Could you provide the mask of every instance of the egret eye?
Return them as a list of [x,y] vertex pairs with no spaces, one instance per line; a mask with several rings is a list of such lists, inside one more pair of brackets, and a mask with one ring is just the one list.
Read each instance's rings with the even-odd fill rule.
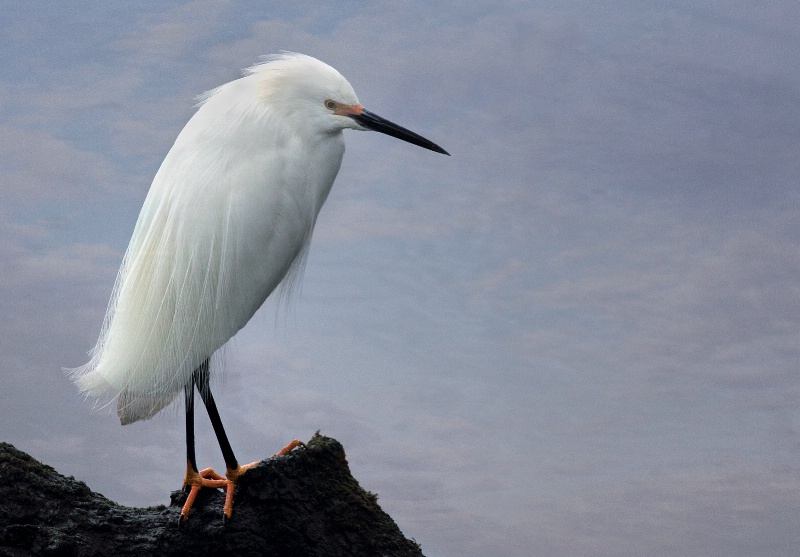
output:
[[335,101],[329,99],[324,102],[325,107],[330,110],[332,110],[336,109],[338,105]]

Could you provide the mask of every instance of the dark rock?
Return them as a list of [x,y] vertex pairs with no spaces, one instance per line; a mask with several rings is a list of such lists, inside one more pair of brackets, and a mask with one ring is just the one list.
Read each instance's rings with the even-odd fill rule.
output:
[[336,440],[316,434],[306,446],[284,456],[265,460],[242,477],[236,489],[233,518],[225,525],[222,520],[223,491],[204,488],[198,496],[188,522],[179,528],[178,519],[186,494],[181,490],[172,493],[172,505],[143,508],[121,506],[90,490],[84,483],[65,477],[7,443],[0,443],[0,557],[36,555],[52,556],[97,557],[213,555],[304,557],[325,556],[370,557],[385,556],[422,557],[418,544],[404,537],[392,519],[379,508],[376,496],[362,489],[350,473],[343,447]]

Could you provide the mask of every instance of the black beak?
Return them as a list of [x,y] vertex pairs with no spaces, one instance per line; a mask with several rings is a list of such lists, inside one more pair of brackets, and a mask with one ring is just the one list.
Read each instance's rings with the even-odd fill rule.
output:
[[425,138],[411,131],[364,109],[361,114],[352,114],[350,116],[365,128],[375,131],[383,133],[421,147],[449,156],[449,153],[439,146]]

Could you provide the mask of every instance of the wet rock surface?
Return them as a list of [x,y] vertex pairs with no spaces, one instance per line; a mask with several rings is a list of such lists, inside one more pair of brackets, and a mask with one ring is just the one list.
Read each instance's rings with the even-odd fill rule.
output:
[[378,505],[376,496],[362,489],[350,473],[342,445],[334,439],[316,435],[305,446],[285,456],[265,460],[240,479],[235,496],[233,518],[225,525],[222,519],[224,492],[207,488],[200,492],[187,523],[178,528],[178,519],[186,494],[180,490],[173,492],[170,506],[139,508],[121,506],[92,491],[84,483],[62,475],[9,444],[0,442],[0,557],[28,555],[114,557],[153,555],[166,556],[191,555],[288,556],[384,556],[421,557],[422,553],[414,541],[406,539],[395,523]]

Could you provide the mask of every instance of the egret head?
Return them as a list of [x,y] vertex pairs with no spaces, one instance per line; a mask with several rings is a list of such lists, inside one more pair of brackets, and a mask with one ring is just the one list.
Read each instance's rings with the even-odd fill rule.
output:
[[449,155],[446,151],[434,143],[365,109],[360,103],[351,85],[336,69],[312,57],[294,53],[286,53],[265,59],[265,63],[250,68],[249,73],[254,74],[264,72],[261,90],[262,98],[275,106],[281,106],[286,110],[301,115],[320,131],[337,132],[346,128],[377,131],[430,150]]

